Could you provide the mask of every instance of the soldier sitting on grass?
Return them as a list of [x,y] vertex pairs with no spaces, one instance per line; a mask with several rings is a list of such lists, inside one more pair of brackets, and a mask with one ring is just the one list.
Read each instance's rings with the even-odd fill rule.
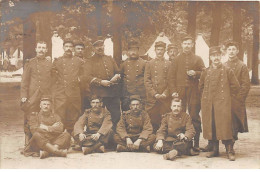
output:
[[117,133],[114,135],[114,139],[117,144],[117,152],[122,152],[126,151],[135,152],[139,151],[150,152],[150,145],[154,143],[155,137],[154,133],[152,135],[153,130],[148,113],[143,110],[142,109],[141,104],[141,100],[140,96],[136,95],[132,95],[134,96],[130,96],[130,110],[123,113],[119,122],[118,123],[116,130]]
[[191,117],[186,113],[182,112],[181,105],[181,101],[180,99],[175,97],[172,101],[171,106],[172,112],[166,113],[163,117],[160,128],[157,132],[156,137],[156,142],[154,146],[155,151],[159,153],[167,153],[163,155],[164,159],[169,160],[174,160],[176,157],[184,154],[189,155],[198,155],[198,152],[194,152],[192,148],[192,140],[195,134],[195,130],[191,121]]
[[[74,129],[74,138],[76,142],[78,142],[81,148],[84,155],[89,154],[95,151],[97,152],[104,153],[105,149],[104,144],[106,144],[107,143],[109,138],[112,133],[112,125],[111,116],[109,112],[109,111],[102,107],[102,99],[95,95],[91,97],[90,102],[92,108],[85,110],[84,114],[81,116],[75,124]],[[86,127],[86,130],[84,130],[84,127]]]

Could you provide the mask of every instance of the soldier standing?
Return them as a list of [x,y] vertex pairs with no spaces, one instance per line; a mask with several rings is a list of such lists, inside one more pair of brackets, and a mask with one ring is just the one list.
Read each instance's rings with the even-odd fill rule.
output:
[[25,141],[25,145],[26,145],[31,137],[31,134],[30,129],[28,125],[28,120],[31,113],[32,112],[39,112],[40,108],[39,107],[40,100],[43,94],[51,94],[51,72],[52,62],[46,58],[47,49],[47,45],[46,42],[40,41],[38,41],[36,45],[35,52],[36,50],[36,57],[31,59],[27,61],[25,65],[21,83],[21,107],[24,112],[24,123]]
[[114,130],[118,121],[119,121],[121,112],[120,111],[120,86],[118,83],[120,79],[120,76],[118,67],[114,59],[110,56],[108,56],[104,55],[104,44],[103,40],[97,40],[97,41],[93,43],[95,54],[91,57],[85,62],[85,67],[87,80],[90,85],[90,88],[91,94],[97,95],[97,96],[102,98],[103,102],[103,105],[107,108],[111,115],[113,124],[113,128]]
[[66,132],[62,132],[64,131],[64,129],[63,125],[59,116],[51,112],[51,98],[48,96],[43,96],[40,103],[40,112],[32,112],[32,113],[29,119],[29,123],[31,131],[33,135],[29,142],[29,144],[25,147],[24,152],[23,152],[25,156],[33,156],[37,155],[38,156],[40,152],[40,158],[42,159],[47,157],[51,154],[58,156],[65,157],[67,156],[67,150],[70,146],[70,134]]
[[189,155],[198,155],[198,153],[194,152],[192,149],[192,140],[195,135],[195,130],[192,123],[190,116],[185,112],[182,112],[181,100],[178,98],[174,98],[171,103],[171,108],[172,112],[166,113],[163,117],[160,128],[157,132],[156,137],[156,142],[154,146],[155,151],[159,153],[166,153],[163,157],[167,160],[174,160],[176,157],[184,154]]
[[[105,148],[104,146],[108,141],[112,133],[112,126],[111,115],[106,109],[102,108],[102,99],[94,95],[93,95],[90,100],[92,109],[89,109],[85,110],[84,114],[81,116],[75,124],[74,129],[74,137],[75,139],[79,144],[82,149],[82,151],[84,155],[89,154],[95,151],[97,151],[103,153],[105,152]],[[84,131],[84,127],[86,127],[86,131]]]
[[122,101],[122,110],[125,111],[129,110],[130,96],[133,95],[140,95],[144,103],[146,99],[146,98],[144,82],[144,73],[146,61],[139,57],[139,46],[137,41],[131,40],[128,45],[128,50],[129,58],[124,62],[121,65],[120,72],[121,70],[121,76],[123,80],[123,84],[122,95],[123,96]]
[[210,151],[207,156],[209,158],[219,155],[219,140],[222,140],[222,143],[225,144],[227,155],[230,160],[233,161],[235,160],[234,152],[232,147],[233,141],[232,121],[231,106],[231,96],[236,94],[239,90],[239,84],[232,70],[228,68],[221,63],[221,52],[219,47],[210,47],[210,60],[212,61],[212,65],[204,71],[202,73],[200,79],[199,87],[201,91],[202,95],[201,102],[202,118],[203,130],[203,137],[209,141],[211,145],[213,145]]
[[63,44],[64,51],[64,55],[62,57],[55,59],[52,69],[54,80],[56,81],[54,91],[54,98],[55,112],[60,116],[63,123],[68,132],[71,133],[73,130],[74,125],[78,118],[81,111],[80,83],[84,78],[84,64],[83,60],[79,58],[72,55],[73,47],[73,41],[65,40]]
[[167,76],[169,67],[171,62],[167,60],[164,59],[164,55],[166,47],[166,43],[162,42],[163,41],[159,41],[155,43],[155,46],[156,58],[146,63],[144,78],[145,85],[147,98],[145,108],[148,113],[150,116],[153,127],[154,133],[157,131],[161,122],[161,115],[165,114],[165,113],[170,111],[170,99],[168,87],[167,82]]
[[117,144],[117,152],[128,151],[141,151],[150,152],[150,145],[152,145],[155,139],[155,135],[151,133],[153,132],[153,130],[148,113],[143,110],[142,111],[141,99],[139,95],[134,95],[130,96],[130,110],[128,111],[123,112],[119,122],[118,121],[116,132],[118,132],[114,135],[114,139]]
[[167,53],[169,57],[169,59],[172,63],[174,59],[176,56],[177,58],[177,56],[179,53],[178,47],[173,44],[169,44],[167,47]]
[[194,45],[193,38],[189,36],[187,36],[182,39],[182,51],[173,61],[168,74],[169,78],[169,84],[170,94],[175,97],[177,94],[182,101],[182,109],[185,113],[188,105],[189,116],[191,116],[192,120],[196,133],[194,140],[194,148],[199,152],[199,141],[201,129],[201,120],[199,115],[200,109],[200,99],[198,87],[200,75],[202,71],[205,67],[203,61],[200,57],[195,55],[192,51]]

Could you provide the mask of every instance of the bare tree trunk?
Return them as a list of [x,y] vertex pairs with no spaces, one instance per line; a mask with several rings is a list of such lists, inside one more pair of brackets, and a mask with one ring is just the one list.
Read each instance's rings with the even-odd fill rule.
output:
[[238,58],[243,61],[243,56],[244,52],[242,48],[242,35],[241,37],[242,30],[241,13],[241,6],[242,4],[238,2],[233,2],[233,40],[236,41],[239,45],[239,49]]
[[259,78],[258,71],[259,61],[258,57],[259,53],[259,2],[255,1],[257,2],[251,2],[254,3],[253,8],[254,8],[253,15],[253,45],[252,62],[252,74],[251,83],[257,85],[259,85]]
[[211,46],[218,46],[219,44],[219,40],[221,24],[221,3],[223,2],[214,2],[212,10],[212,15],[213,21],[211,30],[210,45]]
[[23,58],[23,63],[25,63],[25,60],[28,59],[33,58],[35,55],[36,36],[36,29],[35,25],[31,19],[32,18],[28,17],[27,20],[24,21],[23,26]]
[[[197,2],[193,1],[189,1],[191,2],[188,2],[188,20],[187,33],[193,37],[195,40],[196,38],[196,23],[197,7]],[[194,45],[193,51],[195,52],[195,47]]]

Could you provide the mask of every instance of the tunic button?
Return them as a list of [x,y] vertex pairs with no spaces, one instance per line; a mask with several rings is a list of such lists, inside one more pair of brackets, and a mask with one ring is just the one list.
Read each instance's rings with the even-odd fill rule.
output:
[[225,91],[222,90],[221,92],[223,93]]

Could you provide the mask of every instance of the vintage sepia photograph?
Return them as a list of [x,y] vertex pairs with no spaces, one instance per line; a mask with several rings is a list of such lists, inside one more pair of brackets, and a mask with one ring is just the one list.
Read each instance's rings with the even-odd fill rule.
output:
[[259,0],[247,1],[143,0],[0,0],[0,147],[0,169],[260,169],[260,72],[259,19],[260,4]]

